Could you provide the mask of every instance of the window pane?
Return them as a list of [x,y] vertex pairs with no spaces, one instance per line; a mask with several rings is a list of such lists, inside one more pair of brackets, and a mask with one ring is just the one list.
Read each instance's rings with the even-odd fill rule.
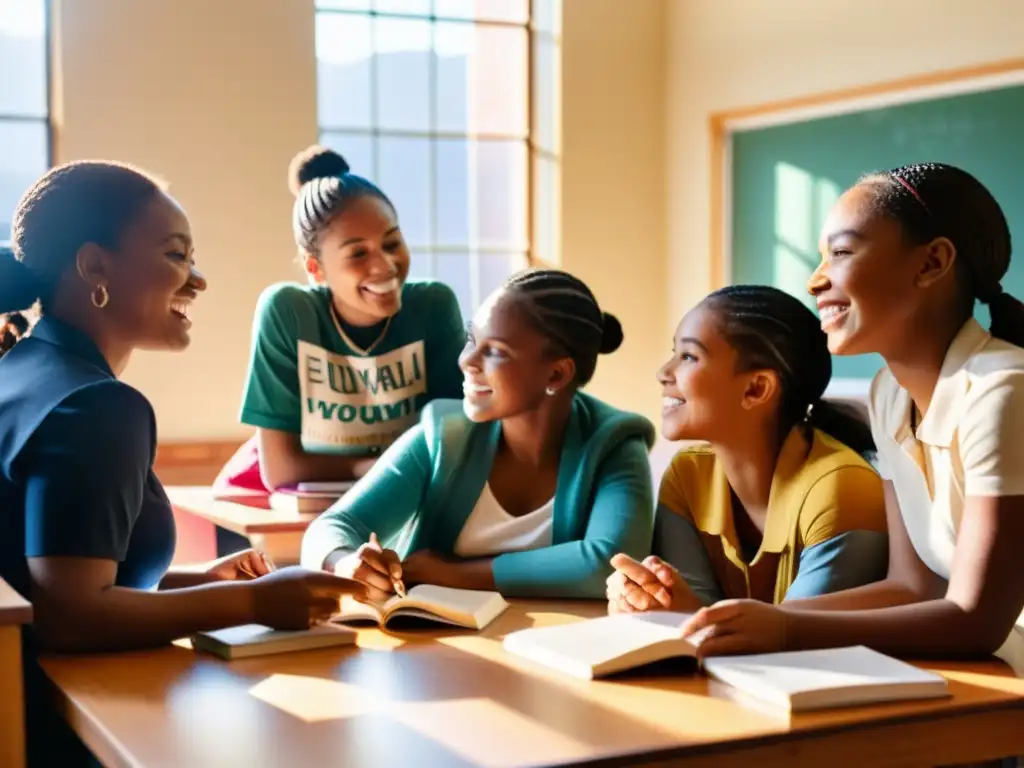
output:
[[320,9],[343,10],[370,10],[370,0],[316,0],[315,6]]
[[533,0],[533,17],[532,24],[535,29],[557,36],[561,33],[562,13],[562,0]]
[[439,17],[497,21],[502,21],[525,24],[529,17],[529,0],[435,0],[435,15]]
[[427,279],[431,280],[435,279],[434,256],[429,250],[419,250],[411,249],[410,258],[410,267],[408,275],[408,279]]
[[388,13],[429,16],[431,12],[430,0],[375,0],[375,10],[382,13]]
[[379,169],[376,181],[393,202],[397,210],[404,238],[412,249],[430,244],[431,185],[430,141],[426,139],[384,136],[379,138],[377,156]]
[[483,301],[494,291],[501,286],[509,276],[526,268],[527,262],[525,253],[502,254],[490,253],[482,253],[478,255],[479,293],[479,301]]
[[534,157],[533,163],[534,173],[533,185],[534,189],[533,206],[533,254],[536,260],[553,266],[560,262],[559,244],[560,218],[560,169],[558,163],[553,159],[540,155]]
[[430,128],[430,80],[431,26],[429,21],[405,19],[377,18],[375,30],[375,46],[377,74],[378,125],[383,129],[419,131],[428,132]]
[[513,250],[525,250],[527,241],[526,221],[527,193],[527,149],[523,141],[477,141],[462,139],[447,139],[437,141],[437,198],[438,242],[443,245],[480,247]]
[[490,27],[458,22],[437,22],[435,30],[435,54],[437,58],[437,126],[439,131],[524,136],[527,132],[528,93],[527,78],[528,41],[526,28]]
[[369,16],[321,13],[316,15],[316,50],[318,61],[318,104],[320,125],[327,128],[347,127],[372,128],[371,87],[371,24]]
[[436,145],[435,203],[436,207],[435,215],[437,224],[436,241],[441,246],[468,247],[471,242],[470,161],[467,140],[440,140]]
[[479,142],[476,168],[479,211],[478,222],[478,242],[485,247],[527,249],[527,151],[525,142],[505,141]]
[[32,183],[48,169],[48,132],[46,122],[12,121],[0,121],[0,240],[9,239],[11,232],[11,218],[17,202]]
[[368,134],[358,134],[329,131],[324,131],[321,135],[321,144],[332,149],[342,155],[349,164],[351,172],[372,180],[376,177],[376,170],[373,152],[373,138]]
[[560,119],[561,50],[557,43],[546,37],[534,35],[533,116],[535,133],[534,140],[540,148],[554,154],[559,153],[561,132]]
[[467,320],[472,317],[474,309],[471,270],[470,264],[472,255],[468,252],[437,252],[435,256],[436,268],[436,279],[447,284],[455,293],[458,299],[463,318]]
[[45,5],[43,0],[0,0],[0,73],[5,73],[0,76],[0,115],[13,116],[43,117],[47,115],[47,88],[45,26]]

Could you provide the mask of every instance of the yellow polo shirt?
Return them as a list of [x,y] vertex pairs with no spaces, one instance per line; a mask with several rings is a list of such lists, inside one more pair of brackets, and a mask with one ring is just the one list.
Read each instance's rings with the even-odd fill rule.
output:
[[[880,477],[858,453],[821,431],[815,429],[809,442],[802,427],[795,427],[785,441],[775,468],[761,547],[749,564],[744,559],[734,523],[730,487],[721,464],[709,447],[688,448],[677,454],[662,480],[659,496],[659,515],[675,514],[696,530],[718,589],[712,590],[718,599],[747,598],[776,603],[782,602],[799,574],[802,553],[813,546],[826,543],[845,532],[871,532],[874,563],[884,554],[886,526],[884,497]],[[866,581],[884,576],[884,561],[871,570],[876,574]]]

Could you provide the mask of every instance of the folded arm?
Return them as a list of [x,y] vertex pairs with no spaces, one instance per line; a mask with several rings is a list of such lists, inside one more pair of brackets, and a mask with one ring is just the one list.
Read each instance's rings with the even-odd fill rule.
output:
[[494,581],[499,591],[511,596],[578,598],[604,598],[605,580],[612,570],[610,559],[615,553],[622,552],[641,559],[650,549],[653,526],[653,494],[646,446],[640,439],[631,439],[608,455],[599,474],[595,495],[583,539],[534,550],[503,554],[494,559],[492,565]]
[[886,581],[834,596],[826,612],[805,609],[821,607],[810,600],[789,606],[788,646],[796,648],[862,644],[893,654],[944,656],[971,656],[989,654],[1000,648],[1024,608],[1024,575],[1019,567],[1019,542],[1024,540],[1024,496],[1005,497],[969,497],[960,528],[949,586],[941,597],[933,595],[938,583],[934,578],[899,572],[899,562]]
[[115,586],[119,562],[124,560],[141,505],[152,452],[152,410],[143,397],[132,389],[112,381],[92,386],[71,396],[44,421],[26,447],[22,462],[25,472],[26,557],[28,561],[31,596],[35,611],[34,628],[43,646],[58,651],[114,650],[162,644],[193,631],[250,622],[253,608],[246,583],[209,585],[175,592],[157,592]]
[[261,478],[268,488],[278,488],[308,481],[349,481],[361,479],[376,462],[376,458],[343,455],[307,453],[303,448],[299,434],[276,429],[261,428],[257,429]]
[[430,458],[422,427],[418,425],[407,431],[391,445],[363,478],[334,505],[315,520],[306,531],[302,544],[301,562],[306,567],[319,570],[329,566],[328,561],[353,551],[370,540],[370,533],[376,533],[385,547],[395,548],[394,539],[420,510],[431,475]]

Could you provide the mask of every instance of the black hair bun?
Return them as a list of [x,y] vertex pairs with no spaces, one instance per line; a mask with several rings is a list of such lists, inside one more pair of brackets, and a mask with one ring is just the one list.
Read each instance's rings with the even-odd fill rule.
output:
[[318,145],[312,145],[296,154],[290,163],[288,173],[289,187],[293,194],[297,194],[302,185],[315,179],[337,177],[349,172],[350,166],[342,155],[328,148]]
[[601,345],[599,351],[602,354],[609,354],[615,352],[622,344],[624,337],[622,326],[618,319],[613,315],[606,312],[602,312],[602,334]]

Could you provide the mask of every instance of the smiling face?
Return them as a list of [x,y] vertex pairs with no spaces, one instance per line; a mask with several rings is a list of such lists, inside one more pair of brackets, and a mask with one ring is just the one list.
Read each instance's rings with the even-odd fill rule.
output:
[[778,392],[778,376],[772,371],[740,371],[738,354],[721,334],[716,313],[705,304],[700,304],[684,316],[676,331],[673,355],[658,372],[657,378],[662,387],[662,435],[669,440],[699,440],[716,442],[751,426],[751,412],[756,406],[770,403]]
[[387,203],[374,196],[364,195],[351,201],[342,213],[334,218],[319,237],[319,255],[307,259],[306,270],[316,281],[326,283],[330,288],[336,308],[345,321],[356,326],[371,326],[395,314],[401,309],[402,288],[409,271],[410,254],[400,231],[395,213]]
[[186,348],[190,341],[189,330],[192,324],[189,313],[193,300],[206,288],[206,281],[195,268],[191,228],[186,214],[173,198],[160,191],[143,209],[138,217],[125,228],[114,251],[107,251],[93,244],[83,246],[78,255],[79,273],[90,286],[103,285],[108,289],[109,301],[99,312],[116,333],[134,347],[155,350],[172,350]]
[[868,182],[849,189],[840,199],[825,221],[819,246],[823,260],[810,279],[808,289],[817,301],[822,328],[827,333],[830,352],[837,355],[853,355],[887,351],[894,343],[894,329],[905,326],[910,315],[917,311],[921,300],[919,293],[922,275],[928,273],[926,248],[908,246],[898,221],[876,212],[876,192]]
[[549,396],[546,391],[550,388],[558,392],[571,383],[575,366],[570,358],[552,356],[548,339],[534,329],[527,321],[515,295],[500,288],[482,304],[468,329],[467,342],[458,362],[464,375],[464,408],[468,417],[477,423],[509,418],[541,407]]

